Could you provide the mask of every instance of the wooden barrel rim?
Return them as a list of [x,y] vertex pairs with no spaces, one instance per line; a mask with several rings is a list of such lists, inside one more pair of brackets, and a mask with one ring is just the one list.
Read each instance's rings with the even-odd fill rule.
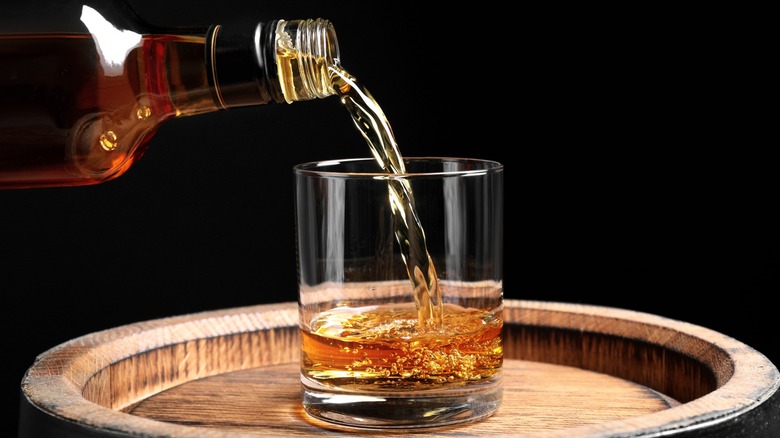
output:
[[[103,395],[112,391],[109,387],[111,367],[140,352],[152,352],[161,348],[172,348],[237,334],[262,332],[282,328],[297,330],[297,303],[279,303],[205,312],[136,323],[86,335],[59,345],[39,355],[22,380],[22,396],[29,406],[57,420],[97,433],[71,436],[145,436],[247,438],[257,435],[200,428],[161,422],[123,413],[148,394],[159,392],[187,381],[238,370],[296,361],[298,351],[288,351],[265,357],[243,357],[217,363],[202,357],[197,368],[183,368],[161,373],[161,377],[123,398]],[[714,427],[747,413],[770,400],[775,423],[769,427],[777,431],[777,395],[780,379],[777,368],[762,354],[735,339],[703,327],[646,313],[600,306],[515,300],[506,300],[504,315],[507,326],[520,328],[566,330],[574,334],[598,334],[629,339],[683,355],[711,370],[715,387],[712,391],[668,409],[629,419],[568,429],[560,434],[545,432],[544,436],[617,436],[672,435]],[[513,357],[525,360],[538,360],[602,371],[598,362],[567,363],[550,356],[534,357],[534,351],[524,351],[524,345],[506,345]]]

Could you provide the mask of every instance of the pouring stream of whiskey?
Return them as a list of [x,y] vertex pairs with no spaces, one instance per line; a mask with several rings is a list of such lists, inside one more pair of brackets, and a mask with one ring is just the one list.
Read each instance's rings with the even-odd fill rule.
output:
[[[401,250],[401,255],[413,287],[413,293],[418,312],[418,326],[421,331],[441,329],[443,314],[442,297],[434,264],[428,252],[424,231],[416,210],[411,186],[408,179],[388,177],[388,194],[392,213],[395,219],[394,233]],[[383,171],[394,174],[406,174],[404,162],[391,127],[381,108],[367,90],[358,84],[355,78],[338,65],[329,66],[330,79],[333,88],[350,114],[354,123],[367,142],[375,159]]]

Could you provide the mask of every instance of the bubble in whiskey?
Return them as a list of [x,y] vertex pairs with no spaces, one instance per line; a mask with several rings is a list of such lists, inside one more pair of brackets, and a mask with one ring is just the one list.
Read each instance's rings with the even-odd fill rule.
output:
[[115,150],[118,146],[118,139],[116,134],[112,130],[108,130],[101,134],[99,141],[103,149],[107,151],[111,151]]
[[307,377],[329,386],[354,389],[420,389],[444,385],[458,386],[492,379],[497,375],[502,364],[503,352],[501,341],[502,320],[500,314],[476,309],[469,309],[445,303],[445,326],[437,331],[419,330],[416,309],[410,304],[357,308],[337,308],[317,315],[303,331],[303,370]]
[[147,106],[140,106],[136,111],[136,118],[139,120],[144,120],[150,117],[152,113],[151,109]]

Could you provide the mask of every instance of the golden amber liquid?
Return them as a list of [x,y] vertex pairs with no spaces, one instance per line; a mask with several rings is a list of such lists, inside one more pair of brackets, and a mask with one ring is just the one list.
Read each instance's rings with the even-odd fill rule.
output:
[[[442,296],[434,263],[428,251],[424,230],[416,209],[411,185],[408,179],[387,179],[389,201],[395,218],[394,231],[412,286],[411,291],[417,306],[418,324],[421,329],[428,327],[441,329],[443,322]],[[339,66],[331,66],[329,70],[332,87],[350,114],[356,127],[367,142],[378,165],[383,171],[393,174],[404,174],[406,171],[403,158],[388,120],[381,108],[368,90],[358,84],[356,78]]]
[[318,314],[302,330],[302,372],[307,378],[327,386],[353,390],[424,390],[463,385],[488,380],[498,375],[502,364],[503,354],[501,339],[502,317],[500,313],[462,307],[452,304],[444,304],[442,328],[435,330],[420,330],[418,323],[418,311],[413,303],[354,308],[340,307]]
[[[387,178],[388,198],[394,217],[394,233],[411,283],[409,291],[415,302],[361,307],[350,307],[337,303],[333,309],[319,313],[302,326],[302,375],[311,381],[333,388],[355,391],[432,390],[456,387],[488,381],[499,375],[503,359],[501,338],[502,320],[500,313],[443,303],[442,294],[433,260],[428,252],[424,230],[416,209],[411,184],[406,178]],[[368,143],[379,168],[391,174],[406,174],[404,162],[388,120],[373,96],[346,71],[338,66],[330,66],[330,77],[333,88],[351,115],[355,125]]]
[[143,155],[148,141],[162,121],[179,115],[210,111],[214,108],[203,60],[205,41],[201,36],[156,35],[152,36],[138,35],[136,40],[117,52],[111,40],[102,41],[97,35],[83,34],[0,35],[0,177],[0,189],[11,188],[89,185],[112,179],[122,174]]

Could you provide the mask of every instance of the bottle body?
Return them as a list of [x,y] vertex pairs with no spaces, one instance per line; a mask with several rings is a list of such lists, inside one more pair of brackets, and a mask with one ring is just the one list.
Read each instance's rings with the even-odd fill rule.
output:
[[321,93],[290,93],[284,84],[295,84],[292,89],[300,89],[300,75],[318,75],[303,63],[293,62],[308,70],[284,68],[291,62],[280,61],[291,49],[279,41],[289,39],[290,30],[303,29],[315,22],[325,30],[326,50],[320,53],[304,53],[292,46],[293,53],[325,63],[335,62],[339,52],[332,27],[326,20],[286,21],[280,20],[248,25],[198,27],[169,30],[147,27],[141,24],[118,26],[90,5],[83,5],[80,19],[88,31],[81,33],[21,33],[0,35],[0,189],[89,185],[111,180],[125,173],[144,153],[149,142],[162,124],[171,118],[195,115],[240,106],[287,102],[323,97],[332,94],[326,86]]
[[[122,174],[143,155],[146,145],[162,122],[172,117],[216,110],[202,65],[204,36],[142,36],[119,63],[107,60],[102,64],[91,35],[77,34],[73,35],[41,35],[0,37],[0,56],[6,72],[12,69],[14,76],[0,81],[3,103],[0,115],[0,186],[28,187],[88,185],[112,179]],[[171,60],[185,68],[172,68]]]

